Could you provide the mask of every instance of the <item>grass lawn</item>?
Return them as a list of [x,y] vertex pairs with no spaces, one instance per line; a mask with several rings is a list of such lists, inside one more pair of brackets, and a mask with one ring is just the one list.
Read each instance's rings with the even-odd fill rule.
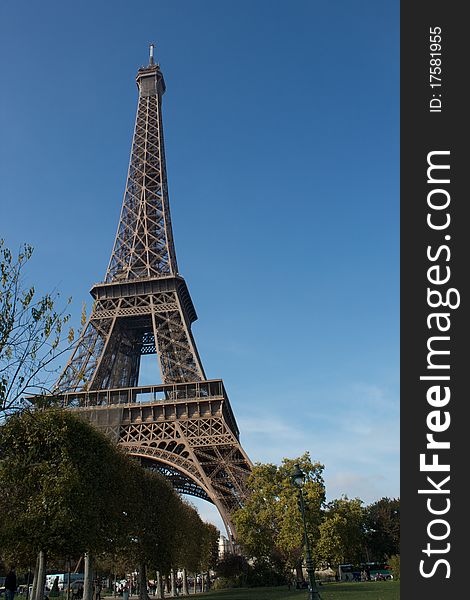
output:
[[[372,582],[339,584],[335,583],[322,585],[319,589],[322,600],[399,600],[400,596],[399,587],[399,582],[387,581],[385,582]],[[211,592],[203,595],[197,594],[194,598],[198,600],[307,600],[307,591],[303,590],[298,590],[288,591],[286,587],[276,587],[274,588],[263,588],[241,589],[223,590]]]

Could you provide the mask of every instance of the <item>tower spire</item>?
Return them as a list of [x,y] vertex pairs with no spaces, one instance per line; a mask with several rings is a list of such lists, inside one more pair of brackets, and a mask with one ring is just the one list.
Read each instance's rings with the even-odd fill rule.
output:
[[[136,78],[139,94],[137,113],[129,167],[120,220],[114,246],[106,275],[107,282],[171,276],[178,273],[171,222],[166,171],[162,116],[162,96],[165,91],[165,84],[163,75],[158,65],[152,64],[138,70]],[[154,44],[150,44],[150,62],[154,61],[153,52]]]
[[154,51],[155,45],[154,43],[150,43],[149,46],[149,65],[154,65]]

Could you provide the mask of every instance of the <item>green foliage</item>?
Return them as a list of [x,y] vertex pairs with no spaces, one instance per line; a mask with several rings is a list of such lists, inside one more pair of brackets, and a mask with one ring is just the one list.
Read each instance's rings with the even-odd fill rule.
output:
[[274,568],[264,561],[257,562],[253,565],[246,565],[246,570],[237,575],[225,576],[218,576],[213,585],[212,589],[216,590],[242,588],[254,588],[258,587],[263,588],[273,586],[286,585],[286,577],[282,574],[278,573]]
[[[200,558],[197,571],[206,572],[212,569],[216,566],[218,559],[218,544],[220,533],[218,529],[213,525],[209,523],[203,523],[203,528],[201,537],[199,541],[200,551]],[[191,571],[190,566],[186,567]]]
[[392,499],[385,497],[366,507],[365,522],[366,536],[371,560],[382,561],[393,555],[400,553],[400,500],[396,498]]
[[179,516],[181,502],[171,486],[160,474],[144,470],[138,465],[133,466],[128,475],[128,492],[126,500],[125,513],[127,521],[123,551],[134,559],[134,564],[145,564],[165,571],[170,569],[175,551],[174,542],[175,528],[173,527]]
[[249,565],[245,557],[241,555],[231,554],[227,554],[217,562],[216,569],[216,576],[228,579],[237,577],[248,574]]
[[357,498],[350,500],[346,497],[334,500],[328,504],[324,515],[324,519],[319,528],[320,536],[314,552],[318,563],[334,564],[349,563],[359,564],[363,559],[365,539],[363,527],[364,521],[364,511],[361,500]]
[[248,575],[250,567],[245,557],[241,555],[227,554],[217,562],[215,570],[217,579],[216,582],[215,589],[219,589],[243,587],[247,586]]
[[228,554],[218,561],[215,570],[216,576],[215,589],[222,589],[240,587],[251,587],[281,585],[287,581],[283,573],[279,573],[275,568],[268,560],[262,559],[256,560],[251,564],[242,556],[234,554]]
[[3,517],[0,522],[0,540],[4,548],[15,554],[18,559],[30,562],[40,549],[52,557],[77,556],[87,550],[98,550],[110,543],[109,534],[120,517],[118,475],[125,460],[109,440],[85,422],[70,412],[58,410],[28,412],[14,415],[0,428],[0,512]]
[[395,580],[399,580],[400,578],[400,555],[398,554],[399,555],[394,555],[390,557],[388,562]]
[[214,563],[214,553],[217,549],[218,531],[214,526],[203,523],[196,509],[190,504],[180,498],[166,479],[157,472],[143,470],[139,465],[133,465],[133,471],[129,476],[130,492],[127,497],[125,535],[116,557],[126,558],[132,565],[145,565],[152,571],[158,571],[169,574],[171,568],[185,568],[191,572],[207,571]]
[[244,507],[234,513],[233,518],[240,542],[248,555],[261,559],[265,558],[281,572],[298,564],[303,555],[303,529],[299,504],[299,493],[292,481],[294,466],[297,462],[307,477],[303,488],[306,507],[306,518],[308,532],[311,542],[316,541],[321,520],[321,510],[325,497],[325,489],[322,475],[324,466],[318,463],[312,463],[309,454],[305,453],[302,457],[295,459],[284,459],[280,467],[270,464],[257,464],[248,480],[250,495]]
[[183,501],[176,515],[178,526],[172,530],[172,534],[174,546],[174,551],[170,560],[172,566],[184,567],[191,572],[199,572],[205,570],[200,567],[204,545],[205,527],[196,510],[190,503]]
[[11,416],[0,429],[0,514],[0,545],[3,554],[14,558],[16,564],[31,565],[39,551],[43,550],[49,560],[81,556],[85,551],[97,555],[98,562],[105,570],[125,572],[139,564],[167,574],[174,566],[196,571],[208,570],[214,562],[218,533],[215,527],[203,523],[194,507],[182,501],[167,480],[158,473],[143,469],[139,464],[122,453],[108,438],[71,411],[49,409],[22,412]]
[[391,500],[384,498],[365,508],[359,497],[351,500],[345,496],[324,505],[325,491],[322,474],[323,466],[310,460],[310,455],[306,454],[297,460],[284,459],[281,466],[270,464],[256,464],[248,481],[250,496],[244,507],[234,513],[233,518],[241,545],[248,556],[264,560],[282,575],[287,569],[298,568],[303,558],[304,549],[303,530],[298,502],[298,492],[291,479],[295,463],[299,462],[301,470],[308,475],[303,488],[305,500],[307,528],[310,542],[316,564],[338,564],[347,562],[358,563],[366,561],[368,546],[370,560],[382,560],[387,556],[398,553],[399,543],[399,500]]
[[98,557],[98,563],[102,569],[112,573],[117,568],[121,573],[134,569],[138,564],[139,568],[147,567],[153,572],[168,573],[175,565],[180,566],[197,563],[201,553],[203,525],[195,509],[181,500],[168,481],[156,471],[145,470],[136,462],[129,460],[120,480],[120,499],[121,515],[116,524],[115,542],[106,552]]
[[287,579],[285,574],[280,572],[266,560],[260,559],[257,560],[250,566],[247,577],[247,585],[250,587],[261,587],[282,585],[286,583]]
[[66,340],[68,345],[73,341],[73,334],[71,330],[65,331],[69,316],[55,306],[60,294],[38,295],[34,287],[25,286],[23,280],[23,271],[33,252],[32,246],[23,246],[15,258],[0,238],[0,419],[25,405],[24,394],[42,392],[47,388],[48,378],[47,368],[66,348],[60,350],[62,342]]

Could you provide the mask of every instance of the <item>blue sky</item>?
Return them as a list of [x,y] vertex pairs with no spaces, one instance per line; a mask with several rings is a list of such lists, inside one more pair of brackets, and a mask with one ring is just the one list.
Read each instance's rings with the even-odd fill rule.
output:
[[[307,451],[324,464],[328,497],[358,496],[368,503],[383,496],[399,496],[398,281],[399,6],[397,0],[349,2],[213,0],[78,2],[43,1],[3,2],[0,11],[1,94],[0,99],[0,234],[13,249],[28,241],[36,249],[27,277],[43,290],[57,289],[74,300],[72,310],[76,324],[90,286],[104,277],[115,234],[125,181],[137,98],[134,78],[137,68],[147,62],[147,42],[157,42],[156,55],[165,76],[164,121],[171,208],[179,267],[188,284],[199,318],[193,330],[208,378],[223,377],[241,430],[241,441],[254,462],[278,461]],[[146,363],[144,377],[151,381],[153,374]],[[217,520],[205,505],[202,512]]]

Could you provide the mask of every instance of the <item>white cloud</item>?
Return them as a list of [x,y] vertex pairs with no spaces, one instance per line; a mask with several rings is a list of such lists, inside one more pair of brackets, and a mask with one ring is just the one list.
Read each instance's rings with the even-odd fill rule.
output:
[[[371,502],[383,496],[399,496],[399,437],[398,398],[385,389],[373,384],[353,383],[345,388],[323,390],[323,402],[312,409],[312,405],[304,406],[293,396],[289,404],[283,407],[284,417],[277,414],[266,414],[266,409],[250,407],[249,411],[239,412],[239,423],[242,444],[254,462],[280,462],[283,457],[295,457],[308,450],[312,458],[325,464],[325,477],[328,498],[332,499],[345,493],[350,497],[359,496],[366,502]],[[278,404],[273,404],[273,410],[279,410]],[[299,395],[305,399],[305,394]]]

